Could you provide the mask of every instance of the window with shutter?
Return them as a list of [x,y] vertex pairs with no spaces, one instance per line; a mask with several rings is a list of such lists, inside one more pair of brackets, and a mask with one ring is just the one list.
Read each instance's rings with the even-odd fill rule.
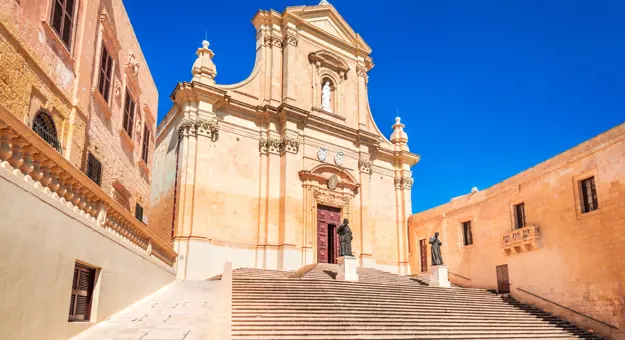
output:
[[95,269],[76,263],[75,265],[70,303],[69,316],[68,321],[89,321],[91,309],[91,305],[96,272]]
[[466,221],[468,222],[463,222],[463,233],[464,245],[466,246],[471,245],[473,244],[472,231],[471,221]]
[[524,203],[521,203],[514,206],[515,210],[515,225],[516,229],[524,228],[526,226],[525,215],[524,207]]
[[124,111],[123,123],[124,129],[131,138],[132,138],[133,127],[134,123],[135,107],[135,102],[127,88],[126,94],[126,98],[125,102]]
[[581,181],[581,189],[582,209],[582,213],[587,213],[598,209],[598,202],[594,176]]
[[51,25],[68,49],[71,49],[71,41],[73,32],[73,28],[75,20],[74,13],[75,15],[75,0],[53,0],[51,19]]
[[111,85],[112,69],[113,63],[112,58],[108,51],[105,44],[102,42],[102,50],[100,67],[99,74],[98,90],[107,103],[109,102],[109,98]]
[[101,173],[102,169],[101,162],[94,157],[91,153],[88,153],[88,159],[86,175],[93,181],[97,184],[101,186]]
[[136,205],[135,212],[135,216],[139,221],[143,222],[143,207],[137,203]]
[[148,162],[149,151],[150,135],[150,131],[147,124],[144,127],[143,143],[142,156],[143,161],[147,164]]

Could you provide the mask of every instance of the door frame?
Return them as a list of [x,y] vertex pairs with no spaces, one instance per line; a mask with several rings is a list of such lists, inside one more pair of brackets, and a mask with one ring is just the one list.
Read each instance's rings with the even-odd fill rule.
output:
[[[338,206],[329,204],[317,204],[315,207],[315,219],[316,221],[314,231],[315,233],[313,239],[314,239],[313,252],[313,257],[314,263],[318,263],[318,237],[319,229],[318,211],[324,207],[338,210],[339,216],[339,220],[335,228],[341,223],[344,217],[344,209]],[[328,236],[330,232],[330,227],[331,223],[328,223]],[[338,243],[338,237],[334,238],[335,244]],[[328,247],[332,246],[328,242]],[[330,255],[328,251],[328,257]],[[331,261],[327,263],[332,263]]]

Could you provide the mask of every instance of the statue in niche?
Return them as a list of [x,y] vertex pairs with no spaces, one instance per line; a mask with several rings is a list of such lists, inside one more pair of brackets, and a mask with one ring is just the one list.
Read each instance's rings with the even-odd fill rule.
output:
[[138,76],[139,68],[139,64],[137,60],[136,61],[135,53],[131,51],[130,53],[129,51],[129,59],[128,66],[131,70],[134,76]]
[[351,230],[349,226],[349,222],[347,218],[345,218],[342,224],[338,226],[337,231],[339,238],[339,256],[352,256],[351,242],[353,238]]
[[439,239],[439,232],[436,232],[434,236],[430,238],[429,242],[432,246],[431,245],[431,250],[432,266],[436,266],[443,265],[443,262],[441,252],[441,247],[442,243]]
[[331,87],[330,82],[326,80],[322,88],[322,109],[328,111],[328,112],[332,112],[331,105],[330,107],[331,95]]

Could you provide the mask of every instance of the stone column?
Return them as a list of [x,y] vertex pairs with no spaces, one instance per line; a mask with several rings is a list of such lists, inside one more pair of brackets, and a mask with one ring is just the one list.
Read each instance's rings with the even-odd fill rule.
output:
[[284,39],[282,44],[283,48],[283,79],[282,84],[283,88],[282,95],[282,99],[283,103],[291,104],[296,100],[297,90],[297,73],[301,71],[297,66],[297,57],[298,35],[295,25],[289,22],[283,30]]
[[371,202],[371,177],[372,173],[371,162],[368,154],[364,153],[360,153],[359,162],[359,180],[360,186],[358,195],[360,199],[360,224],[361,228],[360,232],[361,238],[361,243],[360,266],[374,268],[375,266],[375,260],[373,256],[372,231],[370,220],[369,210]]
[[300,258],[297,253],[297,236],[301,231],[303,219],[302,212],[302,186],[298,174],[301,169],[301,158],[299,155],[299,136],[296,129],[297,127],[295,122],[289,121],[284,117],[282,124],[283,130],[279,143],[280,161],[280,227],[279,250],[280,262],[279,269],[284,270],[294,270],[301,267],[301,263]]
[[266,247],[268,240],[267,227],[268,229],[268,179],[269,153],[269,141],[267,137],[268,121],[264,119],[261,123],[261,135],[259,139],[260,166],[259,187],[259,211],[258,230],[257,253],[257,257],[256,268],[266,268]]

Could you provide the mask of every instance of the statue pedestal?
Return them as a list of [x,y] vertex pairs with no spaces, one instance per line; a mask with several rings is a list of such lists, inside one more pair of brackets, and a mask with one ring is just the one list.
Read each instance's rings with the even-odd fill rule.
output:
[[431,276],[429,284],[430,287],[441,287],[450,288],[451,285],[448,279],[448,268],[443,265],[438,266],[431,266]]
[[355,257],[351,256],[344,256],[336,258],[339,265],[338,273],[335,280],[344,281],[358,281],[358,277],[356,269],[357,267],[357,261]]

